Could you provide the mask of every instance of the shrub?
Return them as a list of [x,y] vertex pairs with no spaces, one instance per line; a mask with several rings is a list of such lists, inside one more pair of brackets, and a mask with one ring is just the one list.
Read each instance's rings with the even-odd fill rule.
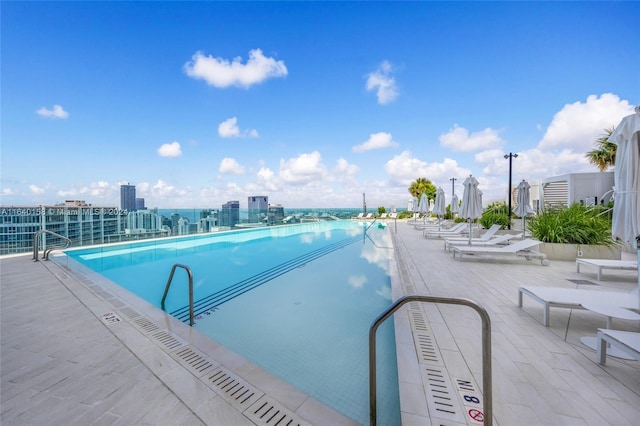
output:
[[538,215],[527,219],[527,228],[533,237],[542,242],[597,245],[604,245],[609,246],[618,244],[613,240],[611,233],[611,222],[606,215],[601,215],[600,209],[588,209],[583,205],[576,203],[568,207],[556,207],[546,209]]
[[482,215],[480,219],[480,224],[486,229],[490,228],[493,224],[499,224],[503,227],[509,226],[508,207],[505,203],[501,202],[497,202],[489,205]]

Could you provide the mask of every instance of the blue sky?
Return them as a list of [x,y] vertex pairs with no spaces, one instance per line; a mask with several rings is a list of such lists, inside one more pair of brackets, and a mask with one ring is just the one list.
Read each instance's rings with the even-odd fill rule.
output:
[[49,204],[80,198],[94,205],[119,206],[119,184],[134,183],[149,207],[174,208],[213,207],[238,199],[245,208],[248,195],[268,195],[270,202],[290,207],[360,207],[365,192],[368,206],[407,206],[409,183],[424,176],[451,194],[451,178],[456,178],[456,194],[462,195],[462,182],[471,173],[479,180],[485,203],[506,199],[509,151],[519,155],[513,162],[513,181],[538,179],[573,172],[597,172],[583,157],[604,129],[618,124],[640,101],[640,2],[65,2],[1,2],[1,205]]

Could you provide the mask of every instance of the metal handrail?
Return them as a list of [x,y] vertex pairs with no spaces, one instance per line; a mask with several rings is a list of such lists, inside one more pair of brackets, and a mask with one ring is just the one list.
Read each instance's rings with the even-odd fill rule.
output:
[[401,297],[379,316],[375,319],[370,328],[369,337],[369,362],[370,396],[370,425],[375,426],[377,417],[376,394],[376,332],[378,327],[397,310],[405,304],[416,301],[424,302],[463,305],[468,306],[477,311],[481,318],[482,322],[482,359],[483,373],[483,396],[484,402],[483,406],[484,422],[485,425],[492,425],[492,381],[491,346],[491,325],[489,316],[485,309],[468,299],[430,296],[412,295]]
[[193,291],[193,275],[191,270],[188,266],[181,264],[174,264],[171,270],[164,292],[161,302],[161,306],[164,311],[165,309],[165,300],[176,269],[178,267],[185,269],[188,275],[189,283],[189,315],[190,321],[189,325],[192,326],[194,325],[194,314]]
[[49,230],[41,230],[36,232],[34,236],[33,249],[33,255],[32,259],[37,262],[38,260],[38,254],[40,235],[45,234],[49,234],[57,237],[65,241],[65,245],[63,247],[55,246],[47,249],[46,247],[43,253],[43,259],[48,261],[48,256],[50,252],[56,249],[62,249],[67,248],[71,245],[72,241],[68,238]]

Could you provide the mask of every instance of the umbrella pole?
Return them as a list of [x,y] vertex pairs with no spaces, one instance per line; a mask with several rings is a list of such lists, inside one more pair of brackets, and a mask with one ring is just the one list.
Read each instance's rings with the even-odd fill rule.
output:
[[467,219],[469,220],[469,237],[468,244],[471,245],[472,226],[471,218]]

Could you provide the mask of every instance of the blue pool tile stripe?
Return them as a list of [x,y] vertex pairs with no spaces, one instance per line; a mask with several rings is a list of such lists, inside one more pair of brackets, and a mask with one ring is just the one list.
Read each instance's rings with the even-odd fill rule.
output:
[[[194,302],[194,317],[207,312],[236,297],[305,264],[347,246],[362,240],[361,236],[354,237],[345,239],[310,252],[287,261],[253,276],[245,279],[222,290]],[[171,312],[171,315],[184,322],[188,322],[189,318],[189,307],[188,305]]]

